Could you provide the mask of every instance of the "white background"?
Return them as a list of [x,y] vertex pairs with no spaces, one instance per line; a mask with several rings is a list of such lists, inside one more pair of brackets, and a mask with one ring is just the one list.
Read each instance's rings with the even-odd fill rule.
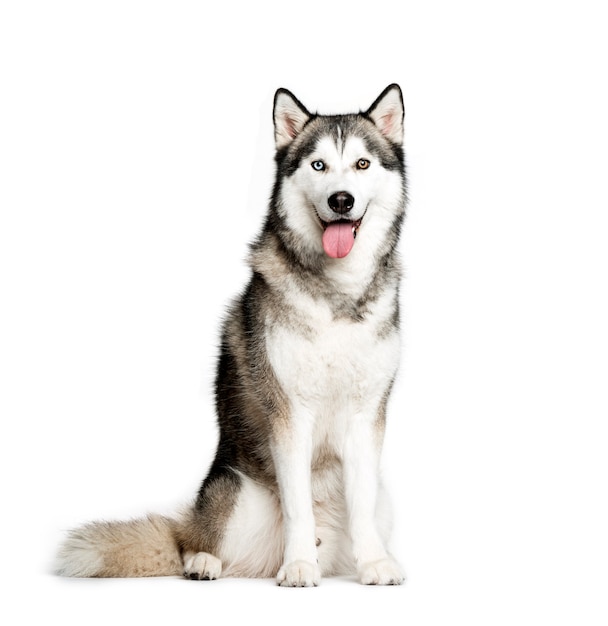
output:
[[[545,2],[241,2],[24,2],[2,2],[0,13],[0,351],[2,523],[2,613],[16,610],[9,623],[109,624],[242,622],[260,618],[267,623],[532,624],[606,624],[608,569],[607,439],[608,321],[608,150],[607,23],[599,1]],[[391,408],[383,468],[397,509],[394,549],[410,576],[403,588],[364,588],[347,579],[325,580],[316,590],[284,590],[269,581],[225,580],[202,585],[177,579],[96,581],[62,580],[50,575],[54,549],[66,529],[85,520],[123,518],[151,511],[169,512],[193,496],[214,452],[215,432],[211,392],[219,324],[226,303],[246,281],[246,244],[260,226],[273,176],[271,108],[275,88],[288,87],[311,109],[326,113],[365,109],[390,82],[400,82],[405,95],[410,204],[401,250],[407,275],[403,286],[404,356]]]

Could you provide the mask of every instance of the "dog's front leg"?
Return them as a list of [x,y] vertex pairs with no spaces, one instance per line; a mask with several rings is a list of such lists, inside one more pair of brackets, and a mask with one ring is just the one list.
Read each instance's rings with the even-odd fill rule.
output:
[[312,507],[311,474],[312,429],[313,421],[310,416],[303,412],[290,415],[288,423],[283,423],[275,433],[273,444],[273,454],[281,500],[284,524],[284,537],[285,543],[283,564],[277,575],[277,584],[282,586],[299,587],[317,586],[320,581],[320,571],[317,560],[317,552],[315,540],[315,524]]
[[350,422],[345,442],[344,453],[344,475],[346,502],[349,514],[350,533],[353,547],[353,552],[360,580],[364,584],[375,584],[386,585],[401,584],[405,578],[400,567],[388,553],[379,532],[376,516],[379,485],[379,460],[383,435],[383,420],[369,419],[367,415],[356,415]]

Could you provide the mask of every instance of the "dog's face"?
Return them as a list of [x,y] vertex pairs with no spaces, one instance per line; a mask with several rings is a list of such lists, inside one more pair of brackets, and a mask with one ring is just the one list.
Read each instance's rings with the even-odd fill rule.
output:
[[317,253],[336,259],[345,258],[356,246],[364,250],[377,249],[404,210],[404,176],[401,146],[403,110],[400,89],[391,85],[365,114],[329,116],[312,115],[288,92],[280,89],[275,100],[275,134],[277,143],[280,183],[278,208],[290,231],[299,235],[302,242]]

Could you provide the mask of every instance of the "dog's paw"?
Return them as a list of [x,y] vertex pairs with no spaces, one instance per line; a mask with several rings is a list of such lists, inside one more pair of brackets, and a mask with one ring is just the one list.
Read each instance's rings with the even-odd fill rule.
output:
[[196,553],[186,553],[184,556],[184,577],[194,580],[212,580],[216,579],[220,576],[222,568],[221,560],[210,554],[202,552]]
[[376,561],[365,563],[358,568],[361,583],[367,585],[399,585],[405,582],[406,578],[400,566],[392,558],[388,557]]
[[282,565],[277,575],[277,584],[286,587],[306,587],[317,586],[320,582],[321,577],[320,570],[317,564],[301,560]]

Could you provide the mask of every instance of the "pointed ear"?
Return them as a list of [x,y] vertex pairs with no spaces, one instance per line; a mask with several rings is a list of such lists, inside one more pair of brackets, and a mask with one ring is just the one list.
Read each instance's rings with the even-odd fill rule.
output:
[[286,146],[296,137],[311,117],[311,115],[293,94],[287,90],[281,88],[275,93],[273,114],[275,133],[275,141],[277,149]]
[[386,88],[370,107],[366,113],[380,130],[382,134],[395,143],[400,144],[403,142],[403,126],[404,110],[402,94],[400,87],[396,84],[391,84]]

